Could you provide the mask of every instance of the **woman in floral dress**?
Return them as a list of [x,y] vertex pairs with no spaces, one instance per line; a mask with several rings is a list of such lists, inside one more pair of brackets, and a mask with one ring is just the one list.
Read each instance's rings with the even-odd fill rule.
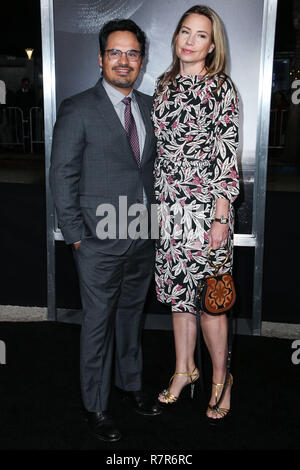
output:
[[[173,36],[173,62],[169,70],[159,80],[154,100],[153,121],[157,138],[157,156],[155,168],[155,187],[158,209],[160,230],[156,254],[156,288],[158,300],[171,305],[172,311],[176,356],[175,373],[171,379],[168,388],[159,393],[159,401],[168,404],[175,403],[184,387],[190,383],[193,392],[194,383],[199,377],[199,372],[195,365],[194,356],[196,341],[195,290],[200,279],[214,272],[207,260],[208,247],[213,249],[215,263],[225,260],[228,245],[230,255],[221,272],[231,272],[232,266],[234,212],[232,204],[239,194],[239,185],[236,153],[238,141],[238,98],[231,79],[225,74],[226,60],[226,49],[222,22],[216,13],[208,7],[195,6],[183,14]],[[201,319],[202,332],[211,357],[213,367],[212,394],[206,413],[210,421],[225,417],[230,408],[231,377],[218,409],[213,407],[221,393],[226,373],[227,341],[227,315],[213,317],[202,312]]]

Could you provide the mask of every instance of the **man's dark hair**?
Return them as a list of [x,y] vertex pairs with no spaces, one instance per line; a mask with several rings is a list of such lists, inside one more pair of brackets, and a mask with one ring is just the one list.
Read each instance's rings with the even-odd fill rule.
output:
[[115,19],[104,24],[99,33],[99,40],[100,52],[103,57],[105,51],[108,37],[110,34],[116,31],[128,31],[133,33],[136,37],[139,43],[142,57],[145,56],[145,52],[146,36],[145,34],[139,27],[135,22],[129,19]]

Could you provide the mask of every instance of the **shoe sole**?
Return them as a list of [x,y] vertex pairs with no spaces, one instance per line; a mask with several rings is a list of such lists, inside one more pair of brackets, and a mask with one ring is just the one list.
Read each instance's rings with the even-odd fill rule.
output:
[[[214,426],[221,426],[228,423],[231,416],[231,414],[229,415],[225,415],[224,418],[211,418],[207,416],[206,415],[206,419],[209,425]],[[227,420],[225,419],[228,418]]]
[[90,435],[98,440],[100,440],[106,442],[114,442],[118,441],[123,437],[121,436],[117,438],[111,438],[111,439],[103,437],[99,435],[94,433],[94,432],[89,429],[89,433]]
[[120,437],[116,438],[113,438],[109,439],[101,436],[93,432],[89,427],[88,423],[88,419],[86,418],[84,418],[84,422],[85,422],[88,428],[88,431],[90,435],[98,440],[100,440],[106,442],[116,442],[123,438],[121,434]]
[[161,415],[162,413],[162,411],[148,413],[146,412],[142,412],[136,409],[135,408],[135,412],[138,414],[145,416],[154,416]]
[[90,431],[90,435],[97,439],[98,440],[105,442],[115,442],[119,441],[122,437],[123,436],[117,437],[119,438],[109,439],[105,438],[95,434],[91,432]]

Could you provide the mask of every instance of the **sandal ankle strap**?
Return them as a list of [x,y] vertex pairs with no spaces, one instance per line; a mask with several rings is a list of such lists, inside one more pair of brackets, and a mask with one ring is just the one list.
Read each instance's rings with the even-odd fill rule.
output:
[[194,375],[196,375],[198,372],[198,370],[196,366],[193,370],[194,371],[188,372],[175,372],[173,376],[174,377],[175,375],[191,377]]
[[[233,379],[232,375],[233,374],[229,373],[228,381],[229,385],[232,385]],[[214,383],[213,381],[213,385],[218,386],[224,386],[224,383]]]
[[175,372],[171,378],[169,384],[170,385],[173,379],[176,375],[179,376],[181,376],[190,377],[191,381],[192,382],[193,382],[192,378],[194,377],[192,376],[198,375],[199,377],[199,372],[196,366],[191,372]]
[[[224,383],[214,383],[213,381],[213,385],[215,386],[215,402],[217,405],[218,401],[218,395],[219,387],[224,387]],[[230,372],[228,378],[227,383],[231,386],[232,386],[233,380],[232,374]],[[220,399],[219,400],[220,402]]]
[[222,386],[224,386],[224,383],[214,383],[213,381],[213,385],[217,387]]

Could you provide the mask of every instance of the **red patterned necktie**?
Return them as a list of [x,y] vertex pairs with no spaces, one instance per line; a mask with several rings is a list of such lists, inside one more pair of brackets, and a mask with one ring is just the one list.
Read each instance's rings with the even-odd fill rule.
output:
[[136,125],[131,109],[131,99],[130,97],[126,97],[121,101],[126,105],[124,114],[125,122],[125,129],[129,139],[130,144],[134,154],[138,166],[140,166],[140,155],[139,142],[137,130]]

